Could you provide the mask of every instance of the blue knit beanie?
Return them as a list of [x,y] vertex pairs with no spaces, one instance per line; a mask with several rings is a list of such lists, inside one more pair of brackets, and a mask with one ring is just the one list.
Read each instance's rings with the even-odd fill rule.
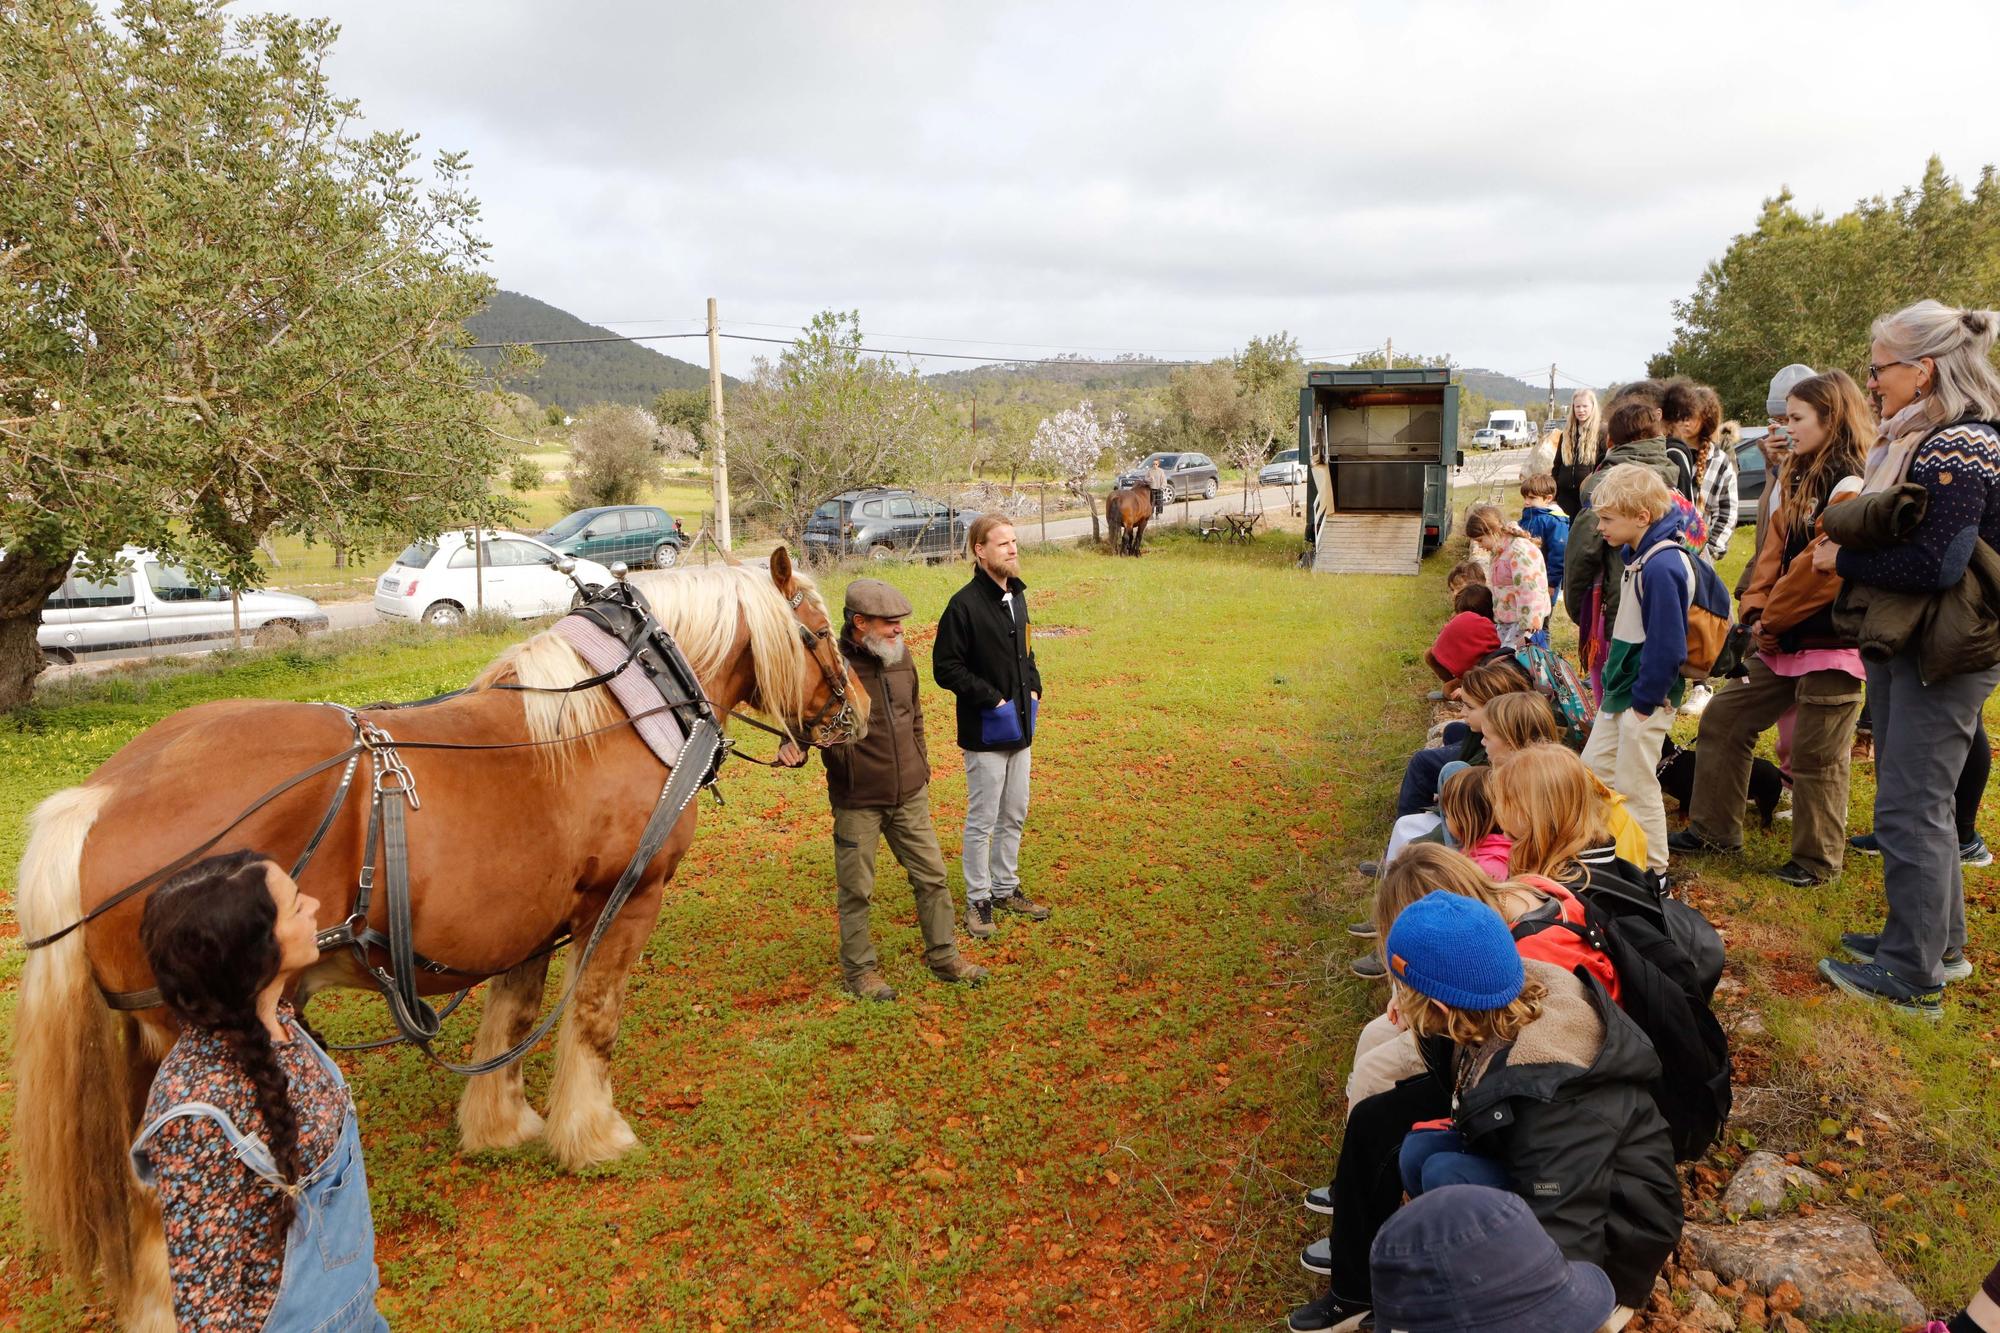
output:
[[1507,924],[1494,909],[1475,899],[1436,889],[1406,908],[1395,919],[1384,947],[1391,977],[1421,994],[1456,1009],[1482,1011],[1502,1008],[1517,998],[1525,986],[1525,970]]

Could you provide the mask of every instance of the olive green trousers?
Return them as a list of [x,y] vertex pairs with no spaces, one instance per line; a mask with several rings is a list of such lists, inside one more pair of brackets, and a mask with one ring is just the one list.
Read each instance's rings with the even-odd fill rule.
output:
[[955,911],[946,869],[932,819],[927,788],[896,807],[833,810],[841,965],[849,982],[879,964],[869,926],[878,847],[885,838],[912,885],[925,946],[925,963],[934,969],[948,964],[957,956]]

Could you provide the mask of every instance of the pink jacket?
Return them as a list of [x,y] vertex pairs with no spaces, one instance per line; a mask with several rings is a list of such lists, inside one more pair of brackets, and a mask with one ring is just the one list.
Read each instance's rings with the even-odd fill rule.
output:
[[1467,847],[1462,850],[1491,878],[1497,882],[1506,881],[1510,876],[1509,865],[1512,842],[1505,834],[1494,833]]

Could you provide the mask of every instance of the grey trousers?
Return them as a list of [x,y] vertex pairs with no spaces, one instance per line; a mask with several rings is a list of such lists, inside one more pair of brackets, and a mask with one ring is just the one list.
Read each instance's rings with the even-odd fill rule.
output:
[[925,963],[934,969],[948,965],[957,954],[955,938],[956,922],[945,866],[932,821],[927,788],[897,807],[866,809],[835,809],[833,815],[841,964],[850,983],[864,971],[878,967],[879,959],[869,930],[878,846],[884,838],[911,882],[925,945]]
[[1965,922],[1961,864],[1955,817],[1955,788],[1985,702],[2000,680],[2000,666],[1924,684],[1914,654],[1903,653],[1883,664],[1868,662],[1869,698],[1876,748],[1875,832],[1883,852],[1887,918],[1874,960],[1911,985],[1935,987],[1941,984],[1940,960],[1947,950],[1964,948]]
[[1029,804],[1031,761],[1031,746],[1012,752],[964,752],[968,791],[962,857],[968,902],[1010,897],[1019,889],[1019,847]]

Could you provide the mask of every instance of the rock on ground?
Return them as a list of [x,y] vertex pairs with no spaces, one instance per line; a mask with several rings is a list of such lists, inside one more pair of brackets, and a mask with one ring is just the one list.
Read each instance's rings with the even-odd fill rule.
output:
[[1769,1292],[1791,1282],[1798,1294],[1797,1317],[1809,1322],[1848,1316],[1888,1316],[1904,1324],[1923,1323],[1928,1313],[1911,1291],[1894,1276],[1877,1252],[1869,1228],[1849,1214],[1822,1211],[1812,1216],[1714,1226],[1690,1222],[1684,1236],[1696,1265],[1713,1270],[1724,1283],[1742,1280],[1751,1291]]
[[1789,1163],[1775,1153],[1758,1151],[1746,1158],[1722,1196],[1722,1206],[1726,1214],[1737,1217],[1772,1216],[1781,1211],[1791,1197],[1800,1194],[1815,1196],[1826,1188],[1826,1180],[1806,1168]]

